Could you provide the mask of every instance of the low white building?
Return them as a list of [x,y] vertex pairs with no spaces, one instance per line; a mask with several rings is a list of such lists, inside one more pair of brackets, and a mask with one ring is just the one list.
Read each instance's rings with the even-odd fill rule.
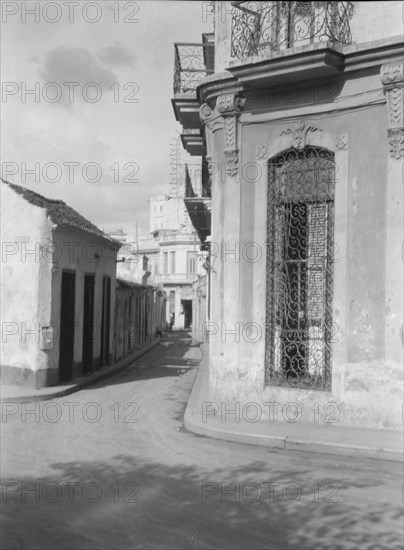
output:
[[2,216],[1,317],[2,323],[1,378],[3,383],[22,384],[40,387],[66,382],[81,375],[90,374],[111,363],[112,357],[116,268],[116,258],[120,244],[108,236],[62,201],[48,199],[26,188],[1,181]]

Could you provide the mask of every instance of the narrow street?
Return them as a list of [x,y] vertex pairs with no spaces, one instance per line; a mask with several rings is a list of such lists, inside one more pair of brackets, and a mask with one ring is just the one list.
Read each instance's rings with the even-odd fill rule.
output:
[[2,496],[3,521],[0,546],[6,550],[21,549],[178,549],[339,548],[344,549],[403,548],[402,465],[398,463],[327,455],[277,451],[199,437],[183,429],[183,415],[202,353],[184,331],[171,335],[156,348],[124,373],[72,395],[51,401],[20,405],[2,410]]

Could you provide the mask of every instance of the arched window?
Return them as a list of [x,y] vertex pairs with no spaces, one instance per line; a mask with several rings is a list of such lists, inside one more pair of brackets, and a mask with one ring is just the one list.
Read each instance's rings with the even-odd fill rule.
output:
[[268,384],[318,389],[331,389],[332,292],[333,284],[333,240],[335,173],[334,154],[326,150],[309,146],[301,150],[291,149],[269,161],[267,240],[266,359],[266,380]]

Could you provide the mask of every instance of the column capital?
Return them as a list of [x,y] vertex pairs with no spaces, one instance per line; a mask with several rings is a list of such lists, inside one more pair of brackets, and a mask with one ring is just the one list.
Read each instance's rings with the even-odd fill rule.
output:
[[229,92],[218,96],[216,104],[217,109],[219,113],[223,116],[234,116],[240,113],[244,107],[245,99],[238,94],[233,92]]
[[382,64],[380,72],[381,79],[383,86],[390,86],[395,85],[398,83],[404,83],[404,70],[403,63],[392,63]]

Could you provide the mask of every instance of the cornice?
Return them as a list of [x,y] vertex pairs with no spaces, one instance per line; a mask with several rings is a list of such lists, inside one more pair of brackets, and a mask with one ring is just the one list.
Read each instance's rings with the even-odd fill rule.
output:
[[[237,63],[233,62],[229,70],[211,75],[201,83],[197,90],[199,104],[206,103],[214,105],[217,96],[225,92],[242,93],[244,85],[262,80],[264,85],[268,87],[279,84],[285,79],[290,83],[298,83],[308,81],[307,73],[302,72],[300,76],[296,71],[296,64],[305,63],[309,72],[312,64],[315,72],[317,63],[317,74],[310,78],[320,79],[326,77],[344,75],[357,71],[373,73],[380,71],[380,65],[397,61],[401,62],[403,58],[402,36],[390,38],[347,46],[334,46],[328,43],[322,43],[269,55],[265,58],[259,57],[251,57]],[[320,65],[324,59],[327,66],[322,72]],[[275,72],[280,70],[282,75]]]
[[327,43],[311,45],[313,47],[291,49],[286,56],[284,51],[277,55],[273,55],[266,57],[257,57],[249,58],[240,63],[232,65],[229,69],[238,80],[245,85],[251,84],[267,86],[292,82],[299,82],[304,80],[336,75],[344,71],[344,54]]
[[228,71],[223,71],[223,72],[212,74],[201,82],[197,89],[197,97],[200,104],[207,103],[214,108],[217,97],[225,93],[232,93],[236,94],[242,91],[242,84]]

